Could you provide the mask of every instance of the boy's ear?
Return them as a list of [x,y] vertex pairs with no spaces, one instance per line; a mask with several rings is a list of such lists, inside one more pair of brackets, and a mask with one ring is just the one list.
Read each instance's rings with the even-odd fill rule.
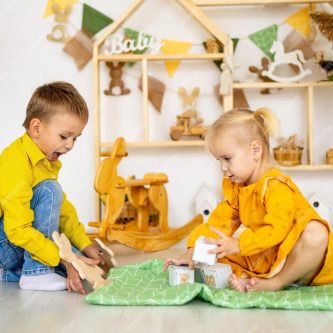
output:
[[258,140],[253,140],[251,144],[251,149],[254,161],[255,160],[260,160],[262,156],[263,152],[263,147],[262,142]]
[[34,139],[38,139],[40,135],[40,131],[41,123],[39,119],[37,118],[33,118],[30,122],[29,129],[29,133]]

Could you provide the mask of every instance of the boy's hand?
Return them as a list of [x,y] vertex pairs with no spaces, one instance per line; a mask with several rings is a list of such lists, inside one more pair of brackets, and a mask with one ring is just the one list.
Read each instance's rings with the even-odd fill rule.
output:
[[221,237],[217,239],[211,238],[206,238],[206,243],[212,244],[216,244],[218,248],[210,250],[209,249],[208,253],[216,253],[218,258],[222,258],[226,256],[240,253],[239,242],[237,238],[231,237],[228,236],[219,230],[213,227],[210,227],[211,230],[220,236]]
[[[85,294],[85,293],[79,273],[74,266],[70,263],[64,260],[61,260],[61,263],[63,263],[66,269],[67,273],[67,288],[69,292],[73,292],[71,291],[77,292],[81,294]],[[88,258],[81,256],[77,256],[78,258],[79,259],[83,261],[87,264],[92,266],[96,265],[101,261],[98,259],[94,259]]]
[[83,253],[89,258],[98,260],[98,262],[93,265],[103,264],[103,260],[102,260],[100,252],[98,248],[93,245],[89,245],[83,249]]
[[191,248],[187,250],[188,251],[178,258],[169,258],[165,260],[163,268],[163,271],[167,271],[168,266],[173,265],[188,265],[190,269],[194,269],[194,263],[192,259],[194,249],[192,248]]
[[67,288],[69,292],[73,292],[71,291],[77,292],[81,294],[85,294],[85,291],[82,285],[82,281],[81,280],[78,272],[71,263],[68,262],[64,260],[61,260],[61,263],[65,266],[67,274],[67,279],[66,284],[67,282]]

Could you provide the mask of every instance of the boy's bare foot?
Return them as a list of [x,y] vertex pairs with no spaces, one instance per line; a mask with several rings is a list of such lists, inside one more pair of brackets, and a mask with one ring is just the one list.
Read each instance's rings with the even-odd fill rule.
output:
[[251,277],[238,277],[234,274],[231,274],[228,280],[229,286],[230,288],[236,291],[243,292],[247,292],[247,286],[249,282],[250,278]]

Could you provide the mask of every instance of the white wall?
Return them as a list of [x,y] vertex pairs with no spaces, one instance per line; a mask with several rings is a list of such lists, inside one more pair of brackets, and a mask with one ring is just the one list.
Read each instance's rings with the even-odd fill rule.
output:
[[[63,44],[50,42],[45,38],[54,25],[53,17],[42,18],[46,2],[41,0],[10,1],[0,0],[0,97],[0,151],[23,133],[22,123],[25,115],[25,108],[34,89],[43,83],[58,80],[65,80],[74,84],[87,101],[91,114],[86,130],[71,153],[62,158],[63,168],[60,175],[60,181],[64,189],[77,208],[81,220],[86,224],[95,218],[93,181],[94,175],[93,82],[91,62],[79,73],[72,59],[62,51]],[[166,172],[170,179],[167,188],[169,194],[170,216],[169,225],[180,226],[193,216],[192,198],[203,182],[207,182],[217,197],[221,197],[220,190],[221,176],[217,162],[201,148],[160,148],[156,149],[129,149],[129,156],[120,164],[120,174],[126,177],[133,174],[140,178],[146,171]],[[162,63],[149,67],[151,74],[165,83],[167,87],[161,115],[151,108],[151,128],[155,139],[167,139],[169,126],[182,110],[177,91],[180,85],[189,90],[198,85],[202,91],[198,103],[198,109],[208,124],[220,114],[220,108],[212,93],[212,87],[219,81],[219,72],[212,63],[189,64],[182,64],[173,77],[169,79]],[[124,26],[144,31],[157,37],[191,42],[199,44],[209,36],[178,4],[170,0],[148,0]],[[108,98],[103,98],[102,105],[109,110],[103,116],[104,122],[102,127],[104,139],[113,140],[117,134],[124,135],[128,140],[139,139],[142,124],[133,122],[141,110],[140,92],[137,87],[137,79],[141,73],[138,65],[127,69],[124,78],[126,84],[132,90],[131,94],[116,101],[117,110]],[[280,23],[296,9],[290,6],[276,6],[269,8],[260,7],[243,9],[239,8],[219,9],[205,9],[206,13],[227,33],[234,37],[244,37],[274,23]],[[257,92],[246,92],[252,109],[266,105],[271,107],[281,119],[284,137],[295,132],[305,139],[305,129],[303,93],[295,90],[282,90],[264,98]],[[315,114],[316,152],[316,162],[321,163],[325,150],[332,146],[332,124],[333,116],[331,90],[327,89],[317,94]],[[310,192],[317,192],[333,206],[333,198],[331,191],[333,180],[331,171],[289,172],[307,196]],[[235,59],[236,67],[235,79],[251,80],[252,76],[246,69],[251,65],[258,65],[263,54],[246,37],[239,44]],[[90,0],[85,2],[114,19],[119,17],[132,2],[131,0],[95,1]],[[70,33],[81,27],[82,4],[78,3],[72,10]],[[281,40],[290,28],[284,25],[278,34]],[[316,70],[317,77],[323,78],[322,72]],[[201,47],[197,45],[192,48],[201,52]],[[107,87],[106,73],[103,81]],[[119,124],[116,131],[112,126]]]

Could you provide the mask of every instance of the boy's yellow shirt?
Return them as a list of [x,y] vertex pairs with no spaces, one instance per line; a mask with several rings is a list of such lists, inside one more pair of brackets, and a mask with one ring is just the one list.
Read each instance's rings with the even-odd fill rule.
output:
[[[57,180],[59,171],[61,167],[61,161],[50,162],[39,148],[27,134],[25,133],[2,152],[0,156],[0,217],[4,215],[4,230],[10,242],[26,250],[31,254],[33,258],[49,266],[57,266],[60,261],[59,252],[58,248],[53,241],[48,239],[40,232],[32,226],[34,219],[34,213],[30,206],[30,202],[33,196],[33,188],[41,182],[48,179],[52,179]],[[59,231],[64,233],[69,239],[71,243],[81,251],[87,246],[91,244],[91,242],[85,233],[84,226],[80,223],[74,206],[69,202],[64,193],[64,198],[60,210],[60,218]]]

